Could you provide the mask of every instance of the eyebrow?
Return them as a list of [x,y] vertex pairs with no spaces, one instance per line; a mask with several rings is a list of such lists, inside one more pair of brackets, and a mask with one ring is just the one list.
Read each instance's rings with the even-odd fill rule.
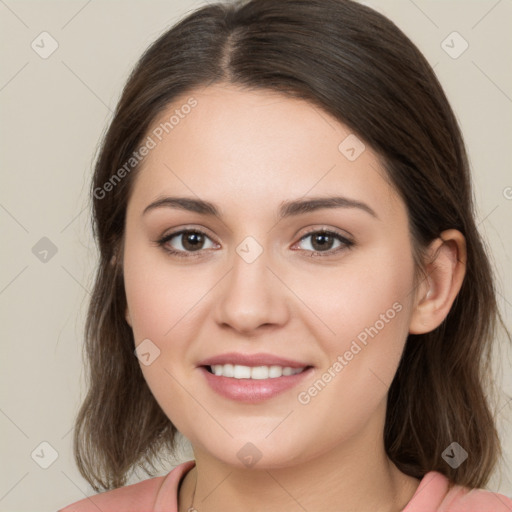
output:
[[[340,196],[328,196],[326,197],[316,197],[282,202],[279,209],[279,218],[283,219],[288,217],[300,215],[312,212],[321,209],[346,208],[353,208],[362,210],[377,219],[379,218],[373,209],[365,203],[360,201]],[[165,207],[184,210],[215,217],[222,218],[218,208],[213,203],[203,200],[185,197],[162,197],[148,205],[144,210],[142,216],[152,210]]]

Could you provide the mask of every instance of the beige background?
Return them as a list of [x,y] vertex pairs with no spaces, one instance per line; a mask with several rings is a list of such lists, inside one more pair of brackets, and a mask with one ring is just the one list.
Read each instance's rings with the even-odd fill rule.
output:
[[[26,1],[0,0],[0,31],[2,35],[0,84],[2,185],[0,191],[0,220],[2,231],[0,290],[2,337],[0,413],[1,451],[0,511],[53,511],[94,492],[78,474],[72,456],[72,423],[83,393],[81,351],[83,321],[92,280],[96,254],[90,231],[87,193],[94,154],[132,65],[151,41],[187,12],[205,2],[185,0],[149,1]],[[416,43],[434,67],[462,126],[472,163],[480,228],[491,248],[498,277],[500,305],[510,329],[512,315],[512,282],[510,273],[512,249],[512,153],[511,149],[512,107],[511,37],[512,3],[508,0],[449,1],[418,0],[376,1],[366,2],[394,20]],[[500,477],[498,473],[488,488],[512,496],[512,453],[511,402],[503,395],[499,417],[505,448],[505,465]],[[58,50],[43,60],[30,45],[45,30],[58,42]],[[441,42],[456,30],[470,46],[456,60],[446,53]],[[47,262],[41,262],[31,250],[42,237],[47,237],[57,249],[56,254],[48,253]],[[512,390],[510,352],[503,350],[503,379],[499,384],[509,396]],[[58,458],[45,470],[36,463],[51,463],[52,449],[40,442],[49,442]],[[463,40],[452,36],[452,53],[462,50]]]

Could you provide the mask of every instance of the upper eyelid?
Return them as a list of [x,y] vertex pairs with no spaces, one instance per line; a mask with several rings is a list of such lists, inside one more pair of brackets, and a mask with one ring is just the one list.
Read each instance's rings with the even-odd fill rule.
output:
[[214,242],[217,243],[213,237],[204,229],[206,228],[199,228],[185,227],[161,236],[158,240],[160,242],[169,240],[185,233],[191,232],[195,232],[204,235]]

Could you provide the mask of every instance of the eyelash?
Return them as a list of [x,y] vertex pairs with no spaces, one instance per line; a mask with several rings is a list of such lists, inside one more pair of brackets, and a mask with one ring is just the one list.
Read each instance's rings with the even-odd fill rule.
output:
[[[302,236],[299,241],[300,242],[312,235],[317,234],[327,235],[336,239],[343,244],[338,248],[325,251],[305,251],[311,253],[309,257],[323,257],[332,256],[338,253],[338,252],[352,248],[356,244],[354,242],[336,232],[325,229],[313,229]],[[171,249],[164,245],[174,238],[184,234],[189,234],[191,233],[204,235],[205,237],[210,238],[205,232],[197,229],[184,229],[179,231],[166,235],[156,242],[168,255],[186,258],[192,258],[201,256],[202,250],[191,252]]]

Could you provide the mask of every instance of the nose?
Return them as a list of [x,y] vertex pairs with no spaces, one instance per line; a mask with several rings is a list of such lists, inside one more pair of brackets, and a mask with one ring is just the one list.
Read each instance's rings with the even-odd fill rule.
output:
[[217,324],[224,328],[229,327],[240,333],[249,334],[262,328],[269,329],[285,325],[289,318],[289,311],[290,299],[288,290],[274,268],[271,268],[265,251],[254,260],[244,259],[243,252],[234,254],[232,268],[217,288],[215,315]]

